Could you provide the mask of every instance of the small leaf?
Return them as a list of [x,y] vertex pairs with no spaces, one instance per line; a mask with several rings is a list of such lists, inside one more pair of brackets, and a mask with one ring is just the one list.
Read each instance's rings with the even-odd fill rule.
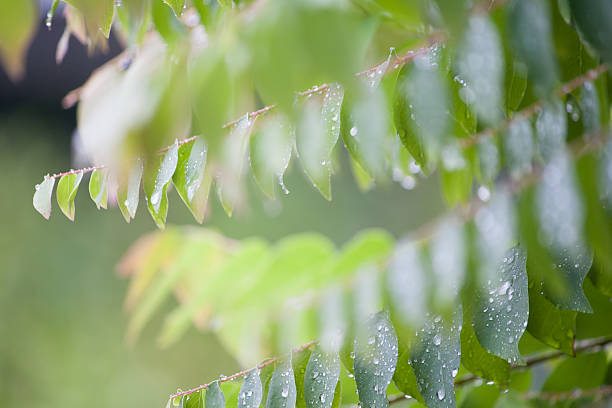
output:
[[558,71],[552,36],[552,26],[548,2],[544,0],[517,0],[511,4],[509,27],[514,48],[519,56],[527,66],[530,79],[533,83],[535,92],[538,97],[546,97],[553,91],[558,79]]
[[465,103],[474,105],[476,112],[485,124],[494,125],[500,120],[503,112],[502,108],[504,75],[504,58],[502,45],[495,26],[485,14],[473,14],[470,18],[462,43],[457,52],[456,65],[459,74],[466,84],[459,95]]
[[459,370],[461,350],[460,334],[461,328],[461,309],[458,310],[452,324],[444,321],[439,317],[429,318],[423,328],[417,332],[416,337],[411,341],[410,354],[411,361],[416,377],[419,390],[424,399],[427,406],[431,408],[442,407],[456,407],[456,402],[454,384],[454,379]]
[[576,319],[577,313],[573,311],[566,311],[557,309],[538,289],[529,287],[529,317],[527,331],[536,338],[542,342],[569,355],[574,356],[574,342],[576,330]]
[[430,252],[432,265],[435,277],[436,287],[435,292],[436,300],[440,300],[443,305],[454,304],[463,283],[466,270],[467,255],[465,242],[467,241],[461,221],[455,217],[449,217],[442,222],[436,234],[431,243]]
[[507,113],[517,111],[524,97],[527,86],[527,66],[516,60],[511,62],[511,68],[512,70],[510,74],[506,76],[506,109]]
[[304,397],[307,408],[331,408],[333,403],[335,391],[340,375],[340,360],[338,354],[326,354],[319,346],[315,346],[309,359],[304,378]]
[[398,359],[398,341],[393,326],[390,321],[388,312],[382,311],[370,317],[358,335],[355,345],[354,373],[361,406],[383,408],[389,406],[386,391],[393,377]]
[[478,142],[477,148],[479,168],[476,175],[480,180],[480,182],[489,186],[493,184],[500,170],[500,157],[499,150],[495,142],[490,138],[485,138]]
[[204,406],[207,408],[225,408],[226,404],[225,403],[225,398],[222,390],[219,385],[219,381],[214,381],[207,389],[205,395],[205,402]]
[[596,132],[601,128],[600,105],[597,90],[592,82],[586,81],[580,91],[580,107],[582,114],[582,121],[585,134],[586,133]]
[[200,224],[203,221],[207,205],[211,180],[211,176],[205,171],[207,160],[207,149],[206,144],[202,137],[198,137],[196,140],[190,143],[186,143],[179,147],[178,154],[178,161],[175,173],[172,178],[173,183],[179,195],[194,217]]
[[[185,396],[185,408],[204,408],[204,391],[201,390],[196,392],[189,394]],[[223,408],[225,407],[220,407]]]
[[424,403],[424,399],[419,392],[416,377],[410,359],[410,351],[408,347],[399,356],[393,379],[397,388],[406,394],[414,398],[419,402]]
[[78,188],[83,176],[82,171],[75,174],[70,174],[62,176],[58,184],[56,192],[57,201],[63,213],[72,221],[74,221],[75,209],[74,202]]
[[565,142],[567,135],[567,114],[560,100],[556,99],[551,102],[546,103],[542,108],[537,117],[535,125],[537,138],[538,142],[539,152],[546,163],[561,150],[565,147]]
[[551,373],[542,387],[542,392],[564,392],[578,389],[585,390],[596,388],[602,385],[606,374],[607,364],[607,359],[605,351],[597,351],[599,352],[581,354],[574,358],[561,360],[552,373]]
[[98,170],[94,170],[91,175],[89,186],[89,190],[90,196],[96,205],[99,210],[101,207],[105,209],[107,208],[107,199],[108,195],[107,180],[108,175],[106,169],[102,169]]
[[488,281],[484,291],[480,291],[473,311],[474,329],[480,344],[491,353],[514,364],[520,363],[521,359],[518,347],[518,343],[527,325],[529,313],[528,284],[526,269],[526,257],[523,251],[518,247],[509,249],[502,263],[496,268],[496,273],[489,275],[492,279]]
[[51,197],[53,192],[53,188],[55,183],[55,178],[46,176],[43,181],[35,186],[35,192],[33,198],[33,206],[44,218],[48,220],[50,216],[52,207],[51,202]]
[[260,372],[258,368],[254,368],[245,376],[238,398],[237,408],[258,408],[261,402],[263,395],[262,384],[260,377]]
[[144,167],[142,161],[139,157],[131,168],[126,183],[120,183],[117,193],[117,202],[122,214],[127,222],[129,223],[131,219],[135,217],[135,216],[139,201],[140,186]]
[[8,1],[3,1],[0,5],[0,55],[4,68],[10,79],[16,82],[21,78],[24,72],[26,52],[35,33],[38,23],[38,5],[31,1],[20,1],[16,2]]
[[185,7],[185,0],[163,0],[167,5],[171,7],[177,17],[180,17]]
[[292,366],[295,378],[296,390],[296,408],[306,408],[305,396],[304,391],[304,383],[307,367],[311,354],[311,348],[308,348],[298,353],[293,354],[292,362]]
[[280,115],[265,117],[261,122],[261,127],[251,135],[249,147],[250,147],[249,155],[251,167],[253,174],[258,185],[264,193],[271,198],[275,198],[275,184],[279,183],[285,195],[289,192],[285,187],[283,178],[285,172],[288,168],[295,140],[295,131],[293,130],[285,117]]
[[270,380],[267,398],[266,408],[294,408],[296,404],[297,392],[291,358],[290,358],[277,362],[275,371]]
[[147,163],[147,167],[144,173],[144,180],[143,184],[148,208],[150,213],[158,228],[163,229],[165,225],[168,207],[167,190],[168,185],[176,169],[178,161],[178,144],[177,140],[161,158],[152,158],[152,163]]
[[504,151],[505,155],[505,161],[510,171],[511,176],[515,179],[518,179],[531,171],[532,167],[532,162],[534,151],[533,131],[530,122],[526,119],[521,117],[512,121],[503,138]]

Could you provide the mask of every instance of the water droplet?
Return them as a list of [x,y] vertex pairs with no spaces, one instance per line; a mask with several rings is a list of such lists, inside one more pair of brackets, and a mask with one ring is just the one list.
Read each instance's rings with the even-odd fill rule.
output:
[[356,126],[352,126],[354,127],[351,127],[350,131],[350,135],[354,137],[355,136],[357,135],[358,131],[357,127]]
[[443,400],[445,396],[445,392],[442,388],[437,391],[437,396],[439,400]]

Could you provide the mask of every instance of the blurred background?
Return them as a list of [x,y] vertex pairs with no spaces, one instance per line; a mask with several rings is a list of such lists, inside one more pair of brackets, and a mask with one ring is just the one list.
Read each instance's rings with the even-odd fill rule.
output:
[[[156,228],[142,204],[132,225],[126,224],[117,208],[97,212],[87,193],[87,179],[83,181],[76,202],[76,221],[72,223],[55,208],[50,221],[45,221],[32,207],[33,186],[47,173],[59,172],[78,165],[70,161],[71,138],[76,125],[76,108],[62,110],[61,100],[66,93],[82,84],[94,69],[121,50],[113,39],[108,53],[91,55],[72,37],[64,61],[58,66],[55,62],[55,49],[65,26],[58,13],[52,29],[47,31],[41,11],[40,25],[27,56],[25,77],[17,84],[12,83],[0,68],[0,278],[0,394],[3,406],[42,407],[107,407],[162,406],[170,392],[208,382],[221,374],[229,375],[240,368],[212,335],[191,330],[181,341],[167,349],[159,349],[153,341],[165,314],[158,312],[156,321],[149,325],[135,346],[128,346],[124,340],[127,319],[122,305],[127,283],[115,274],[115,265],[126,250],[140,235]],[[342,150],[340,171],[332,179],[334,201],[328,202],[306,182],[299,165],[292,163],[285,179],[291,193],[274,201],[265,200],[250,179],[249,208],[230,219],[226,217],[216,199],[211,197],[211,214],[205,225],[233,238],[257,235],[273,241],[291,233],[309,231],[322,232],[340,245],[365,227],[384,227],[398,238],[443,211],[437,181],[433,178],[408,191],[395,184],[376,187],[376,193],[360,193],[351,175],[346,155]],[[175,192],[170,192],[169,224],[195,224]]]

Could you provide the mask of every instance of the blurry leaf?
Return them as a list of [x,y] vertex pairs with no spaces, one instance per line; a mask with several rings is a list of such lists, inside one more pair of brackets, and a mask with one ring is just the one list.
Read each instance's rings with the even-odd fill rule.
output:
[[530,121],[521,117],[519,117],[511,122],[503,137],[504,154],[505,162],[510,171],[511,176],[517,180],[531,172],[534,153],[534,149],[533,130]]
[[96,205],[99,210],[101,207],[105,209],[107,208],[107,199],[108,195],[107,182],[108,172],[104,169],[99,170],[94,170],[91,174],[89,186],[89,190],[90,196]]
[[450,102],[448,86],[439,69],[439,56],[441,49],[435,48],[426,55],[414,57],[413,64],[403,66],[398,79],[394,108],[394,116],[395,126],[404,145],[424,171],[428,170],[430,161],[437,159],[449,129],[449,122]]
[[89,36],[94,38],[98,30],[108,39],[114,14],[114,0],[64,0],[69,4],[75,7],[84,16]]
[[275,198],[275,184],[278,183],[285,194],[289,192],[285,187],[283,178],[290,161],[295,139],[295,132],[284,116],[278,115],[273,116],[268,116],[258,121],[260,125],[258,129],[254,131],[250,138],[250,148],[249,155],[251,167],[253,174],[258,185],[264,193],[271,198]]
[[471,190],[473,182],[471,167],[463,155],[464,151],[453,145],[445,147],[442,153],[442,168],[440,172],[442,183],[442,187],[446,203],[449,207],[453,207],[459,204],[468,202],[471,197]]
[[416,377],[410,360],[410,352],[409,348],[402,352],[399,356],[393,379],[394,382],[398,389],[420,402],[424,404],[424,399],[420,394],[418,389]]
[[[584,132],[589,133],[598,131],[601,127],[599,96],[593,82],[587,81],[580,90],[580,106],[582,114],[582,120]],[[610,7],[611,11],[612,13],[612,7]]]
[[474,407],[481,408],[493,408],[496,401],[501,394],[499,388],[488,384],[484,384],[479,386],[473,387],[465,391],[468,394],[463,396],[460,407],[465,408]]
[[186,0],[164,0],[163,2],[171,6],[172,10],[164,5],[161,1],[154,1],[152,4],[152,16],[153,22],[158,33],[161,35],[165,42],[172,46],[176,44],[178,40],[185,40],[187,32],[182,24],[177,18],[183,10],[182,5],[180,10],[175,9],[170,3],[184,3]]
[[524,62],[528,69],[529,77],[533,84],[535,93],[539,97],[547,97],[554,89],[558,80],[558,71],[556,58],[554,52],[550,12],[548,2],[544,0],[518,0],[511,3],[509,26],[513,46],[518,55]]
[[61,177],[56,190],[57,201],[63,213],[72,221],[74,221],[75,209],[74,202],[78,188],[83,176],[83,172],[78,172],[75,174],[69,174]]
[[246,154],[248,145],[248,141],[255,119],[244,117],[235,125],[231,129],[222,144],[221,157],[218,170],[215,175],[215,180],[218,197],[227,215],[231,217],[235,206],[240,205],[244,194],[242,181],[243,165],[246,159]]
[[227,381],[220,384],[220,388],[224,394],[225,400],[225,407],[236,407],[238,403],[238,400],[241,389],[241,381],[237,380],[233,380],[231,381]]
[[340,361],[337,354],[326,354],[319,346],[315,346],[312,351],[309,360],[304,377],[304,397],[307,408],[331,408],[333,403],[335,391],[340,374]]
[[51,197],[53,192],[53,188],[55,183],[55,178],[47,176],[45,176],[44,180],[39,184],[35,185],[35,192],[33,198],[33,206],[42,216],[48,220],[50,216],[52,207],[51,202]]
[[360,191],[365,192],[369,191],[374,185],[374,178],[368,174],[354,158],[350,157],[349,159],[353,176],[354,176],[355,180]]
[[0,56],[5,70],[11,80],[16,82],[21,79],[25,65],[25,59],[26,53],[36,29],[38,21],[37,14],[37,2],[33,0],[23,0],[19,1],[3,1],[0,5]]
[[354,373],[361,406],[373,406],[383,408],[389,405],[386,391],[392,379],[398,359],[398,343],[394,328],[390,321],[388,312],[382,311],[375,314],[363,323],[364,327],[359,332],[355,346]]
[[506,76],[506,109],[507,113],[517,111],[524,97],[527,86],[527,68],[520,62],[515,60],[511,62],[512,71],[510,75]]
[[297,393],[295,380],[292,365],[291,358],[290,358],[277,362],[275,371],[270,381],[266,407],[269,408],[294,408],[296,404]]
[[262,399],[262,383],[260,377],[260,372],[258,368],[253,368],[244,378],[243,383],[238,396],[238,401],[237,408],[255,408],[259,407]]
[[146,163],[143,183],[148,209],[158,228],[163,229],[165,225],[168,207],[167,188],[176,169],[178,161],[178,144],[176,141],[163,156],[151,158],[151,163]]
[[424,327],[418,331],[410,346],[410,358],[417,380],[419,391],[423,397],[427,406],[431,408],[440,407],[456,407],[454,380],[459,370],[461,350],[460,336],[461,326],[461,310],[458,310],[453,318],[454,322],[450,323],[445,322],[439,317],[428,317]]
[[609,23],[612,18],[612,6],[607,0],[592,0],[587,2],[578,0],[569,0],[569,6],[571,10],[572,16],[582,37],[591,47],[595,49],[600,56],[610,64],[612,61],[612,45],[610,41],[612,37],[612,28]]
[[186,395],[185,398],[185,402],[184,404],[185,408],[204,408],[204,391],[201,391],[201,390],[194,393]]
[[500,169],[500,155],[498,147],[492,138],[485,138],[478,142],[477,148],[479,168],[477,174],[477,176],[482,184],[492,185],[494,182]]
[[466,83],[465,92],[459,94],[465,103],[474,105],[477,115],[482,122],[490,126],[495,124],[501,119],[503,111],[502,102],[504,98],[502,87],[504,83],[504,57],[501,42],[495,26],[485,14],[475,14],[470,17],[468,25],[461,44],[457,51],[456,64],[459,75]]
[[167,5],[171,7],[177,17],[181,15],[186,5],[185,4],[185,0],[163,0]]
[[296,408],[306,408],[306,405],[304,393],[304,380],[308,363],[311,353],[311,348],[307,348],[299,353],[293,353],[292,366],[295,378],[296,390]]
[[262,385],[262,396],[260,404],[260,408],[261,407],[268,402],[268,396],[269,386],[277,365],[277,363],[276,362],[267,365],[260,370],[260,378]]
[[519,341],[527,325],[529,313],[528,284],[526,269],[526,255],[518,246],[508,250],[502,264],[498,266],[496,272],[488,276],[494,278],[488,281],[484,292],[479,293],[473,312],[474,330],[480,344],[490,352],[514,364],[520,363],[521,359],[518,347]]
[[561,150],[565,147],[565,142],[567,135],[567,114],[561,101],[557,99],[545,104],[538,114],[535,124],[536,133],[538,144],[539,152],[546,163]]
[[117,199],[118,205],[126,221],[129,223],[131,219],[135,217],[136,211],[138,206],[140,189],[140,185],[144,168],[142,160],[138,158],[131,168],[128,175],[127,182],[123,183],[119,182],[119,187],[117,193]]
[[457,296],[462,286],[464,281],[467,263],[466,244],[467,238],[465,234],[463,222],[456,217],[450,216],[441,223],[436,234],[431,241],[430,248],[431,265],[434,273],[435,285],[434,295],[437,303],[437,307],[442,307],[443,311],[447,309],[454,309]]
[[572,311],[559,310],[536,289],[529,287],[529,317],[527,331],[536,338],[544,343],[569,355],[574,356],[574,342],[576,330],[576,312]]
[[207,205],[211,179],[210,175],[205,170],[207,162],[207,147],[202,137],[198,137],[196,140],[190,143],[186,143],[179,147],[178,154],[178,161],[175,173],[172,178],[173,183],[179,195],[199,223],[202,223],[205,213]]
[[558,392],[569,391],[577,389],[587,390],[601,386],[605,376],[607,365],[606,353],[602,351],[592,353],[584,353],[580,354],[574,358],[568,358],[561,360],[554,370],[546,380],[542,388],[543,392]]
[[510,376],[510,364],[505,360],[488,352],[480,343],[476,335],[472,318],[472,298],[463,300],[464,319],[461,334],[461,364],[467,368],[472,373],[489,381],[493,381],[501,387],[507,387]]
[[331,408],[339,408],[342,406],[343,400],[342,383],[343,382],[339,381],[336,386],[336,388],[334,392],[333,400]]
[[217,380],[210,385],[206,391],[205,397],[205,401],[204,406],[207,408],[225,408],[226,404],[225,403],[225,398]]

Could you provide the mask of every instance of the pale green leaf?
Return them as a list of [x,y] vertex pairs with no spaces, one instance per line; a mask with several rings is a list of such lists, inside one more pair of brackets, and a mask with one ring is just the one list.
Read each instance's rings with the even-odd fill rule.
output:
[[294,408],[296,404],[297,392],[291,358],[288,358],[277,362],[275,371],[270,380],[266,404],[266,408]]
[[198,137],[196,140],[190,143],[186,143],[179,147],[178,154],[178,161],[175,173],[172,178],[173,183],[179,195],[197,221],[202,224],[207,207],[211,178],[206,170],[207,158],[207,149],[206,144],[202,137]]
[[108,173],[104,168],[99,170],[94,170],[91,175],[89,185],[89,190],[90,196],[96,205],[99,210],[101,206],[105,210],[107,207],[108,189],[107,185],[108,177]]
[[559,151],[565,147],[565,142],[567,135],[567,114],[561,101],[557,99],[545,104],[542,108],[537,117],[535,124],[536,132],[538,143],[539,153],[546,162],[556,155]]
[[146,163],[145,167],[143,184],[148,208],[150,213],[158,228],[164,229],[168,208],[167,188],[177,167],[178,159],[178,144],[176,141],[163,156],[159,158],[152,158],[150,162]]
[[531,171],[534,152],[533,130],[530,122],[526,119],[519,117],[512,121],[508,128],[503,136],[504,157],[506,165],[509,169],[512,177],[518,179]]
[[182,13],[186,5],[186,4],[185,0],[163,0],[167,5],[171,7],[177,17],[181,16]]
[[31,0],[24,0],[20,1],[3,1],[0,5],[0,51],[1,61],[10,79],[16,82],[22,77],[25,66],[25,59],[26,53],[36,29],[38,20],[37,15],[37,10],[38,6],[36,2]]
[[245,376],[238,396],[237,408],[258,408],[261,402],[263,394],[262,383],[260,376],[260,371],[258,368],[254,368]]
[[311,348],[307,348],[298,353],[293,354],[292,362],[292,366],[294,374],[296,387],[296,408],[306,408],[305,396],[304,391],[304,383],[307,367],[311,354]]
[[77,172],[79,173],[65,175],[61,177],[56,190],[57,201],[63,213],[72,221],[74,221],[75,210],[75,206],[74,202],[78,188],[83,176],[83,172]]
[[33,198],[33,206],[44,218],[49,219],[51,212],[52,207],[51,202],[51,197],[53,192],[53,188],[55,183],[55,178],[47,176],[45,176],[44,180],[39,184],[35,185],[35,192]]
[[307,408],[331,408],[333,403],[335,391],[337,386],[340,374],[340,360],[338,354],[326,354],[319,346],[315,346],[310,356],[304,377],[304,397]]
[[204,404],[206,408],[225,408],[226,404],[225,403],[225,398],[223,392],[220,387],[218,381],[215,381],[207,388],[205,396],[205,404]]
[[131,219],[135,217],[135,216],[139,201],[140,186],[144,167],[142,160],[137,159],[130,169],[126,183],[120,183],[117,192],[117,202],[122,214],[127,222],[129,223]]

